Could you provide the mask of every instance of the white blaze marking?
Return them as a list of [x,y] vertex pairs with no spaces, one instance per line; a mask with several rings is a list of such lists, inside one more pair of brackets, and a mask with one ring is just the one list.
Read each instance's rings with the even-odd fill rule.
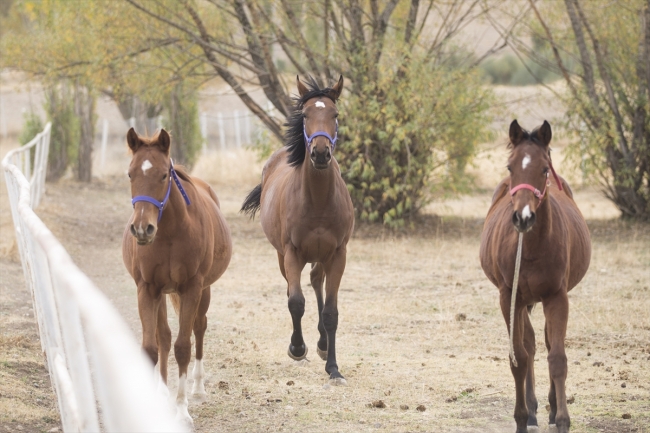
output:
[[144,174],[146,175],[147,170],[151,168],[152,166],[151,162],[149,160],[145,160],[142,165],[141,168]]
[[529,154],[525,154],[525,156],[522,161],[522,169],[526,169],[527,165],[530,163],[531,159]]
[[529,205],[526,205],[522,211],[522,216],[524,220],[526,220],[530,218],[531,214],[530,210]]
[[319,101],[318,100],[315,104],[315,106],[321,108],[325,108],[325,104],[323,102]]

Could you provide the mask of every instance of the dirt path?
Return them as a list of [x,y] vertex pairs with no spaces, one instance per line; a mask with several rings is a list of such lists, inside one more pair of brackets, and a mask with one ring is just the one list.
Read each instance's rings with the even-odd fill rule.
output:
[[[349,246],[349,259],[341,288],[338,360],[349,387],[329,388],[323,362],[313,353],[317,339],[315,300],[308,285],[308,272],[302,273],[307,305],[303,321],[310,362],[298,366],[285,355],[292,326],[286,306],[286,287],[277,267],[274,252],[264,237],[258,221],[251,222],[236,213],[247,188],[216,186],[236,243],[230,268],[214,287],[206,339],[207,403],[191,402],[190,410],[199,432],[217,431],[386,432],[492,432],[513,431],[514,387],[507,360],[507,334],[499,308],[497,291],[485,278],[477,261],[481,220],[470,218],[428,218],[414,234],[396,237],[373,227],[361,227]],[[568,394],[576,399],[570,407],[574,432],[650,432],[650,319],[647,314],[650,309],[650,234],[647,226],[628,226],[618,222],[591,222],[594,250],[591,268],[583,283],[569,294],[572,308],[567,341],[569,363]],[[128,183],[117,177],[84,185],[69,181],[50,186],[39,214],[85,272],[111,298],[139,338],[140,328],[135,301],[135,286],[122,265],[120,244],[123,227],[130,213]],[[15,296],[18,302],[2,309],[19,311],[30,303],[20,284],[7,283],[3,275],[20,280],[17,264],[2,260],[2,300]],[[537,377],[540,423],[545,424],[548,382],[543,338],[538,338]],[[543,314],[539,308],[532,313],[537,336],[543,335]],[[0,408],[11,407],[18,397],[0,395]],[[367,406],[380,399],[388,407],[381,409]],[[173,359],[170,389],[177,387]],[[14,328],[3,328],[3,338],[11,338]],[[1,362],[15,362],[3,352]],[[46,427],[25,423],[38,432]],[[45,403],[49,414],[53,406],[51,399]],[[19,365],[35,361],[17,358]],[[3,367],[3,375],[14,367]]]

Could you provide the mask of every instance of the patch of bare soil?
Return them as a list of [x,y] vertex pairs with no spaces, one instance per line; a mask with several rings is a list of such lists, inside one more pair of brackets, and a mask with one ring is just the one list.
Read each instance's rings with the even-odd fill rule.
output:
[[[228,272],[214,285],[205,344],[208,397],[206,402],[191,401],[190,408],[197,431],[406,432],[513,432],[514,385],[508,366],[507,332],[498,304],[498,291],[485,279],[477,258],[482,219],[426,216],[415,228],[398,234],[376,226],[361,225],[349,245],[348,263],[339,294],[338,363],[349,387],[329,387],[323,361],[314,353],[318,337],[316,303],[310,289],[307,270],[303,274],[303,288],[307,301],[303,325],[310,361],[297,364],[286,356],[292,326],[286,303],[286,285],[277,267],[276,254],[263,235],[258,219],[251,221],[236,213],[250,187],[215,186],[233,234],[234,254]],[[605,220],[589,222],[594,244],[591,268],[584,281],[570,293],[571,311],[567,342],[569,364],[568,393],[575,401],[569,407],[574,432],[650,431],[650,316],[650,228]],[[121,235],[131,211],[127,179],[117,177],[82,185],[68,180],[50,186],[39,213],[84,271],[110,297],[138,337],[140,333],[134,285],[121,261]],[[548,382],[544,338],[538,338],[536,359],[540,425],[546,432]],[[543,336],[543,315],[540,307],[533,311],[533,323],[538,337]],[[172,354],[170,387],[173,395],[178,383]],[[30,390],[29,380],[14,387]],[[8,287],[12,296],[24,286]],[[174,317],[172,327],[174,334],[178,327]],[[1,261],[3,272],[10,263]]]

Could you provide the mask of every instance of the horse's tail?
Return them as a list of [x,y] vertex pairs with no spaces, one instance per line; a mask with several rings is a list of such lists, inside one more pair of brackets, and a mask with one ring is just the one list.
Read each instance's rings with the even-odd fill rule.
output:
[[261,205],[260,200],[261,200],[262,186],[263,185],[259,184],[249,193],[244,202],[240,210],[240,212],[247,214],[253,219],[257,211],[259,211]]
[[169,295],[171,302],[172,305],[177,315],[179,315],[180,309],[180,296],[176,293],[170,293]]

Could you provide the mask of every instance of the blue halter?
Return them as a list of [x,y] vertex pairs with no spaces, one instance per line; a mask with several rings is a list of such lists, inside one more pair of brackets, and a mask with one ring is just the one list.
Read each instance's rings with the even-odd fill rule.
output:
[[188,206],[191,204],[189,198],[186,193],[182,186],[175,170],[173,166],[173,161],[170,160],[170,179],[167,192],[162,202],[159,201],[149,196],[136,196],[132,198],[132,204],[134,207],[136,202],[144,201],[150,203],[157,207],[159,211],[158,222],[159,222],[162,216],[164,208],[167,203],[169,199],[171,188],[172,182],[171,180],[173,179],[185,201]]
[[308,152],[311,152],[311,144],[314,138],[319,136],[323,136],[327,138],[331,142],[332,146],[332,151],[335,146],[338,139],[338,119],[336,119],[336,131],[334,137],[331,137],[327,132],[323,131],[316,131],[310,136],[307,135],[306,128],[303,120],[303,129],[305,141],[307,148]]

